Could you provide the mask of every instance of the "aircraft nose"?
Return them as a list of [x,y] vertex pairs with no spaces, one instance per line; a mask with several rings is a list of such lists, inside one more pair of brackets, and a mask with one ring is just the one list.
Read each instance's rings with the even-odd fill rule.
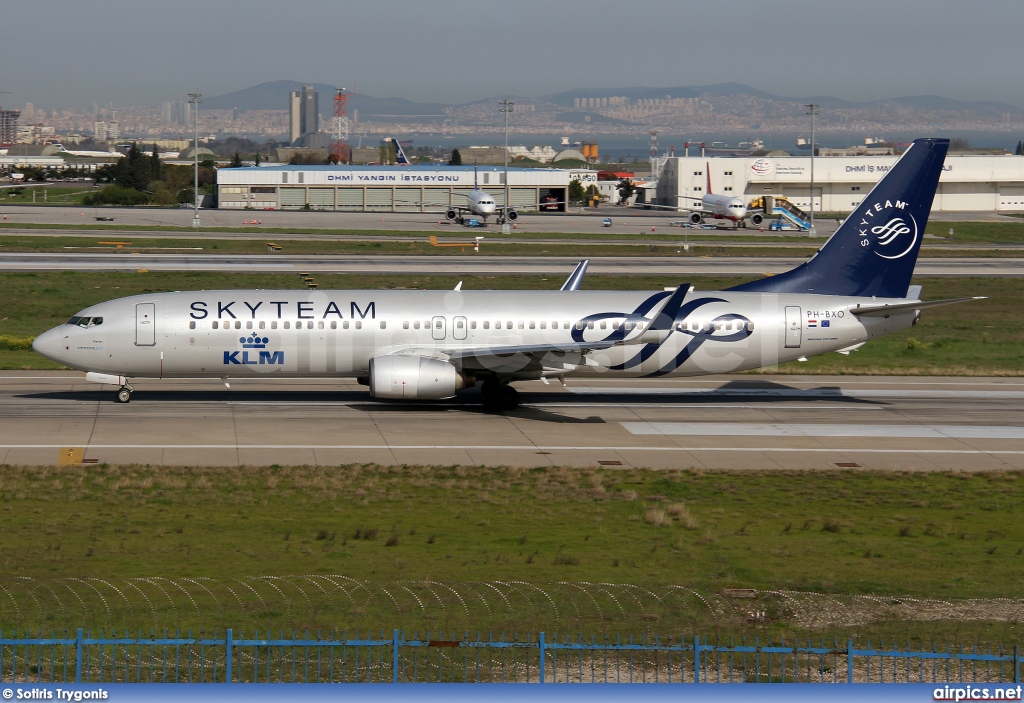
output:
[[62,349],[62,336],[59,328],[54,328],[44,332],[35,338],[32,343],[33,349],[38,353],[54,361],[60,361],[60,353]]

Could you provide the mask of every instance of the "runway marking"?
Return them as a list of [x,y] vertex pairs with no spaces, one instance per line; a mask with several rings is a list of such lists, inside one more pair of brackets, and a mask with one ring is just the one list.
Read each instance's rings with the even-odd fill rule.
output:
[[775,423],[746,424],[742,423],[684,423],[662,422],[621,422],[622,426],[634,435],[698,436],[770,436],[793,437],[866,437],[919,438],[994,439],[1024,439],[1024,427],[1008,426],[932,425],[787,424]]
[[600,388],[586,387],[569,387],[569,392],[573,394],[586,395],[618,393],[623,394],[672,395],[691,396],[708,396],[804,398],[930,398],[1024,399],[1024,391],[997,391],[921,390],[900,389],[884,390],[845,390],[840,388],[784,389],[739,389],[735,388],[701,389],[635,386],[631,387]]
[[[811,453],[880,454],[939,454],[962,455],[1024,455],[1024,450],[936,449],[906,449],[830,448],[813,447],[805,448],[781,447],[686,447],[670,446],[662,447],[640,446],[619,446],[524,445],[398,445],[380,444],[346,445],[224,444],[88,444],[83,447],[88,450],[105,449],[157,449],[168,450],[181,449],[272,450],[276,449],[293,450],[302,449],[313,450],[446,450],[560,451],[617,452],[680,452]],[[4,444],[0,449],[46,449],[61,448],[58,444]]]
[[[877,411],[885,409],[876,406],[836,405],[797,405],[724,403],[722,404],[701,404],[693,408],[763,409],[782,410],[866,410]],[[673,403],[590,403],[581,401],[561,403],[522,403],[519,408],[661,408],[684,409]],[[370,400],[356,400],[351,402],[340,401],[336,402],[318,401],[311,402],[295,401],[225,401],[226,405],[234,406],[277,407],[350,407],[370,405]],[[470,403],[430,403],[429,405],[408,402],[380,404],[376,406],[382,409],[401,408],[447,408],[480,409],[481,405]],[[79,401],[91,403],[95,401]]]

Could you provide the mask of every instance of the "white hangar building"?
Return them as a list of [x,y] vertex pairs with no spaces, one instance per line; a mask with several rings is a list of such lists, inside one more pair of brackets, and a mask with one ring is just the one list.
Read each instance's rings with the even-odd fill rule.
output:
[[[714,193],[739,197],[747,203],[763,195],[784,196],[805,211],[810,209],[811,160],[809,156],[744,158],[726,157],[669,157],[660,160],[661,169],[655,196],[657,204],[689,208],[706,193],[708,168]],[[977,211],[1024,212],[1024,156],[950,155],[946,157],[933,205],[933,211]],[[814,159],[814,208],[816,212],[850,212],[897,160],[898,156],[819,156]]]
[[[426,212],[450,205],[466,205],[465,196],[474,188],[474,167],[437,165],[417,166],[365,166],[289,165],[219,169],[217,173],[218,207],[222,209],[303,209],[347,211]],[[523,210],[536,209],[538,204],[546,201],[559,202],[558,209],[563,210],[570,181],[577,178],[587,185],[597,182],[597,171],[523,168],[508,168],[510,205]],[[499,206],[504,204],[504,167],[478,166],[477,171],[478,186],[492,195]]]

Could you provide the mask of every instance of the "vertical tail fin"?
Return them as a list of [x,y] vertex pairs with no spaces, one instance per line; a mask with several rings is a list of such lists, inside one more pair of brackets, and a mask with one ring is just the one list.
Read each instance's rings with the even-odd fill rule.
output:
[[398,140],[392,137],[391,140],[394,144],[396,149],[396,165],[410,165],[410,162],[406,156]]
[[783,274],[734,287],[729,290],[744,291],[906,298],[950,140],[930,138],[916,140],[811,260]]

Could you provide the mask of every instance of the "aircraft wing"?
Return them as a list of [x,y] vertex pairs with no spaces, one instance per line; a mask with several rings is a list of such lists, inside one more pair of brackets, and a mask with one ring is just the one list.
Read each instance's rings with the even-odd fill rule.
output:
[[965,302],[975,300],[986,299],[986,295],[962,298],[927,301],[921,301],[905,303],[874,305],[858,305],[850,309],[851,313],[859,316],[882,317],[894,314]]

